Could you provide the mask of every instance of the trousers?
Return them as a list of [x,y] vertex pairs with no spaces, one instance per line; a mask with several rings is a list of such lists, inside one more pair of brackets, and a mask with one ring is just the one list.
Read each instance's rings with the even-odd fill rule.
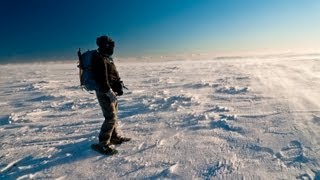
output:
[[107,145],[110,143],[110,139],[114,137],[117,137],[117,130],[118,120],[117,116],[118,110],[118,101],[116,100],[113,102],[111,102],[109,98],[105,93],[101,93],[97,91],[96,94],[99,104],[103,113],[104,119],[104,121],[101,127],[101,129],[99,135],[99,143],[102,145]]

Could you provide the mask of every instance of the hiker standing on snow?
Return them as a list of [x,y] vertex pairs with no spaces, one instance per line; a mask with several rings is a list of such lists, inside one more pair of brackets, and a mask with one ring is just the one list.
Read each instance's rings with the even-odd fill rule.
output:
[[99,134],[99,144],[98,148],[102,151],[107,154],[113,154],[117,152],[114,148],[109,146],[123,143],[130,140],[130,138],[122,137],[118,135],[117,128],[117,120],[118,104],[117,97],[123,94],[122,88],[119,88],[121,85],[120,77],[112,58],[112,55],[114,51],[115,43],[110,37],[106,36],[101,36],[96,39],[96,43],[98,47],[97,53],[93,56],[92,63],[92,69],[93,77],[99,87],[96,91],[96,95],[102,110],[105,119],[101,127],[101,130]]

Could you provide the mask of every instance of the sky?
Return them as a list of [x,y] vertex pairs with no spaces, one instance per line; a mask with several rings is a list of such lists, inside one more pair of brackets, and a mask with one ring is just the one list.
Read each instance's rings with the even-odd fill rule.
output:
[[116,0],[29,0],[1,0],[0,5],[0,61],[47,59],[75,59],[78,47],[84,50],[97,48],[95,42],[97,36],[108,35],[116,42],[115,56],[124,57],[180,54],[203,53],[222,53],[282,51],[320,51],[320,0],[314,0]]

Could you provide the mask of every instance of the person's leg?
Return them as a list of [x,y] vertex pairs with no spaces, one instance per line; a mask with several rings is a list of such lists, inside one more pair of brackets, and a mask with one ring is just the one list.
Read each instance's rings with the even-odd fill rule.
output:
[[[119,135],[117,130],[118,124],[118,119],[116,116],[115,121],[115,125],[113,130],[112,133],[110,141],[111,144],[122,144],[124,142],[130,141],[131,139],[132,138],[123,137]],[[117,117],[118,109],[118,102],[115,102],[115,107],[116,115]]]
[[109,98],[108,98],[106,94],[101,93],[97,93],[97,97],[103,113],[103,115],[105,119],[101,127],[101,129],[99,135],[99,143],[102,145],[109,145],[112,134],[116,128],[117,121],[117,117],[116,102],[115,103],[111,103]]
[[113,128],[111,139],[118,136],[117,128],[118,126],[118,116],[117,118],[118,110],[118,104],[117,100],[114,104],[115,110],[115,117],[116,115],[115,121],[114,130]]

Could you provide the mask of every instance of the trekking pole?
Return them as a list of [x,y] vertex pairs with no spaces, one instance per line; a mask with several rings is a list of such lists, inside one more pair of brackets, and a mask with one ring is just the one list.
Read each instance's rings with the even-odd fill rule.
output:
[[129,90],[124,84],[122,80],[121,83],[122,87],[128,90]]
[[78,68],[82,67],[81,66],[81,49],[79,48],[77,52],[78,58],[79,60],[78,63],[79,61]]

